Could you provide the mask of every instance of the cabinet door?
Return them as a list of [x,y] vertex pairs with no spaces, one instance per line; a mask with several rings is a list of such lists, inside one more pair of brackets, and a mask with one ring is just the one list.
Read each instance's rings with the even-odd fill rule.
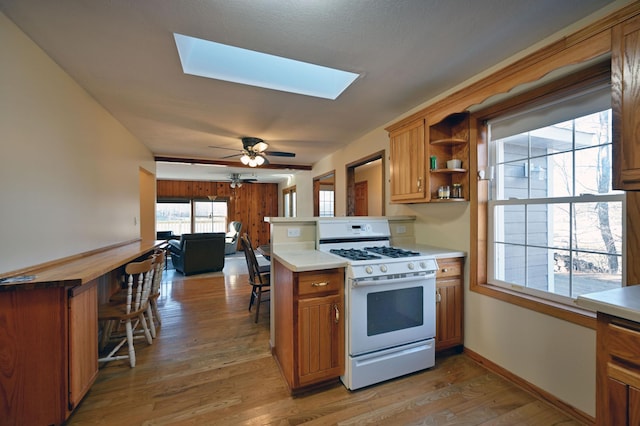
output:
[[391,202],[407,202],[424,201],[429,192],[425,190],[427,186],[425,170],[425,129],[424,120],[420,120],[408,126],[390,133],[390,164]]
[[98,287],[97,282],[87,284],[70,289],[69,306],[69,410],[74,409],[92,385],[98,373],[98,309],[97,305],[98,295]]
[[463,293],[464,289],[463,282],[463,258],[447,258],[445,259],[438,259],[438,270],[436,276],[436,350],[439,351],[463,344]]
[[300,386],[320,382],[324,379],[336,378],[344,373],[344,314],[342,297],[337,295],[298,300],[298,378]]
[[436,350],[441,350],[462,344],[463,331],[462,320],[462,284],[460,278],[452,278],[448,279],[438,279],[436,283]]
[[640,136],[640,83],[640,18],[636,17],[620,24],[614,28],[612,35],[612,78],[613,140],[614,176],[614,188],[624,190],[640,190]]

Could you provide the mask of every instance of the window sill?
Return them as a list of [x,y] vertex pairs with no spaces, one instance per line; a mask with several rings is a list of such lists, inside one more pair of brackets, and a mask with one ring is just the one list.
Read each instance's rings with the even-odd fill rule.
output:
[[489,283],[471,285],[470,290],[509,303],[560,319],[595,330],[596,326],[596,313],[579,307],[576,305],[570,305],[552,301],[510,290],[490,284]]

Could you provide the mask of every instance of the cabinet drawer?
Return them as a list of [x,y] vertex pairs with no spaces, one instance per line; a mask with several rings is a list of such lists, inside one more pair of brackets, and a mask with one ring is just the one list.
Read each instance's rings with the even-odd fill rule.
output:
[[437,259],[438,269],[436,276],[438,278],[458,276],[462,275],[462,261],[457,258],[448,258],[446,259]]
[[344,274],[343,269],[330,269],[328,270],[324,270],[305,272],[299,273],[298,280],[298,295],[302,296],[319,294],[322,293],[332,293],[339,292],[343,286],[344,280]]
[[635,365],[636,367],[640,367],[640,332],[635,326],[633,329],[625,326],[627,324],[617,324],[615,319],[613,323],[609,323],[606,331],[608,343],[608,350],[611,356],[621,359],[628,363]]

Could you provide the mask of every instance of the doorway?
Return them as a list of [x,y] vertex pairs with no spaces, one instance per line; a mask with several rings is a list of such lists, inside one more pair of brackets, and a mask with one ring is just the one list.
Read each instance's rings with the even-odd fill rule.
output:
[[313,178],[313,192],[314,212],[314,216],[319,217],[321,216],[326,217],[331,217],[335,216],[335,170],[327,173]]
[[[366,215],[375,216],[385,216],[385,184],[384,180],[385,160],[385,151],[383,150],[346,165],[347,189],[347,216],[362,216]],[[362,192],[366,186],[366,193]],[[366,211],[364,206],[366,198]]]

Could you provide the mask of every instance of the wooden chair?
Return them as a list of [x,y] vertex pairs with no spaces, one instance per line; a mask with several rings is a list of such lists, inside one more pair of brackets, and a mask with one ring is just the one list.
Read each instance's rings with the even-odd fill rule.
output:
[[[100,345],[100,350],[104,349],[110,340],[119,339],[118,343],[106,356],[99,358],[99,362],[105,362],[129,358],[131,368],[135,367],[136,361],[134,345],[134,332],[137,326],[141,323],[144,336],[148,344],[152,344],[152,338],[144,315],[148,308],[148,300],[155,270],[152,257],[142,262],[133,262],[126,265],[125,270],[127,281],[124,300],[119,298],[99,306],[98,315],[99,322],[104,323]],[[115,355],[126,342],[128,346],[128,355]],[[124,323],[125,329],[125,336],[117,334],[115,328]]]
[[159,249],[154,251],[152,258],[153,262],[153,270],[154,268],[152,283],[149,295],[147,311],[146,310],[150,331],[153,339],[157,337],[156,324],[161,327],[161,317],[158,308],[158,301],[160,294],[160,290],[166,259],[164,250]]
[[249,276],[249,283],[252,287],[252,290],[249,305],[249,312],[253,304],[256,303],[255,323],[258,322],[260,303],[263,301],[262,298],[263,293],[269,292],[270,286],[270,274],[262,272],[256,258],[253,248],[248,236],[245,232],[240,239],[240,243],[244,252]]

